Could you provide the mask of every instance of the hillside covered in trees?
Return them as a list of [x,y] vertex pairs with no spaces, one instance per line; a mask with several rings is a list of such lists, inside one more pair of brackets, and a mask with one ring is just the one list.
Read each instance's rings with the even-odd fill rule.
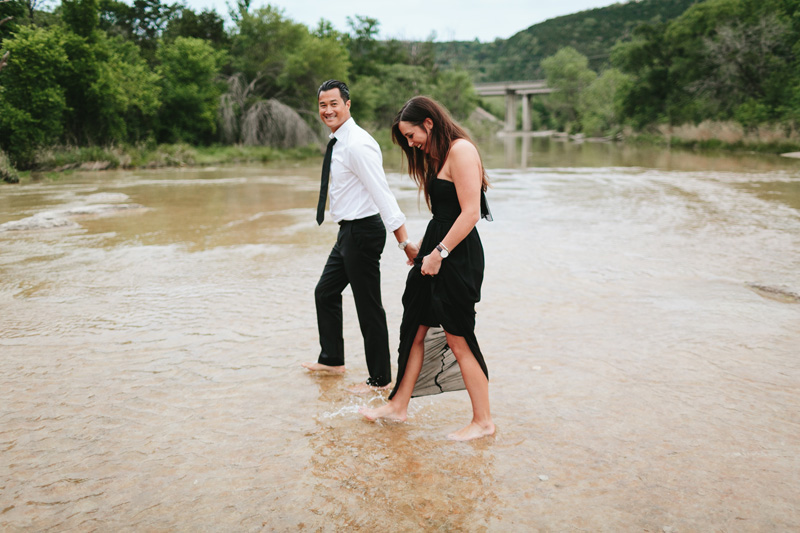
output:
[[462,68],[469,72],[475,82],[523,80],[544,78],[540,62],[565,47],[571,47],[588,58],[590,68],[597,70],[608,64],[611,50],[617,41],[631,36],[634,29],[643,23],[665,23],[678,17],[699,0],[634,0],[554,18],[534,25],[506,39],[498,39],[490,43],[471,41],[435,43],[437,65],[443,68]]

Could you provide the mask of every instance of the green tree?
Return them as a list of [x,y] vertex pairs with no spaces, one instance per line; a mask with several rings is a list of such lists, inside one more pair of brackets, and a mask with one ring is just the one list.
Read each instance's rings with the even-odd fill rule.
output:
[[431,78],[428,72],[424,67],[397,63],[389,65],[383,65],[378,68],[378,78],[380,82],[374,114],[377,125],[385,127],[390,126],[396,114],[407,100],[416,95],[431,93]]
[[377,38],[380,24],[377,19],[356,15],[355,19],[347,16],[347,21],[351,31],[347,36],[347,46],[352,64],[352,73],[354,77],[375,75],[379,64],[378,57],[378,49],[380,44]]
[[155,54],[161,38],[173,19],[178,18],[185,8],[179,3],[171,4],[163,3],[159,0],[134,0],[130,5],[122,0],[98,0],[100,9],[99,16],[99,28],[112,35],[117,35],[132,41],[141,49],[143,57],[151,64],[155,64]]
[[217,51],[207,42],[197,38],[178,37],[175,41],[159,48],[158,55],[162,105],[159,115],[159,139],[166,142],[175,142],[180,141],[199,144],[212,142],[215,138],[217,109],[220,97],[224,89],[219,77],[219,66],[223,60],[223,53]]
[[627,93],[626,89],[630,81],[629,77],[616,69],[608,69],[595,79],[579,96],[578,111],[581,118],[582,130],[587,133],[593,135],[605,134],[622,124],[622,114],[623,96]]
[[390,126],[396,114],[405,102],[411,97],[422,94],[432,94],[432,82],[431,77],[425,68],[419,66],[402,64],[378,65],[376,76],[363,76],[358,78],[350,86],[352,99],[351,112],[357,122],[378,128]]
[[435,77],[430,93],[433,98],[444,104],[456,120],[464,120],[474,111],[477,106],[478,98],[468,73],[463,69],[443,71]]
[[24,19],[26,11],[23,3],[19,0],[0,0],[0,47],[5,38],[10,36],[17,30]]
[[170,19],[164,32],[163,36],[165,40],[172,41],[178,37],[192,37],[202,39],[212,43],[218,50],[230,46],[230,39],[224,28],[224,21],[214,10],[205,10],[198,14],[187,7],[181,7],[179,15]]
[[[282,10],[269,6],[250,12],[242,5],[238,13],[238,29],[232,37],[231,70],[239,85],[252,86],[248,93],[256,100],[277,100],[303,113],[311,124],[316,120],[316,91],[320,83],[326,79],[335,78],[347,81],[350,70],[350,61],[343,41],[344,37],[323,21],[313,33],[306,26],[293,22],[285,17]],[[224,121],[229,124],[234,122],[229,112]],[[235,95],[231,93],[229,101],[237,101]]]
[[28,25],[41,24],[40,17],[36,16],[42,14],[41,9],[46,0],[18,0],[24,7],[26,13],[25,16],[25,24]]
[[351,31],[344,39],[349,53],[352,66],[352,76],[355,81],[361,76],[376,76],[384,65],[405,64],[432,67],[432,47],[427,47],[414,52],[414,57],[410,57],[410,50],[397,40],[392,39],[385,41],[378,40],[378,36],[380,23],[374,18],[356,15],[355,18],[347,17],[347,21]]
[[351,93],[354,99],[351,111],[358,121],[380,127],[389,126],[396,113],[408,98],[421,94],[429,94],[446,105],[457,119],[466,118],[477,105],[477,97],[468,73],[460,69],[439,71],[435,62],[435,49],[432,38],[422,42],[404,43],[393,39],[382,41],[378,39],[379,23],[376,19],[357,15],[353,18],[348,17],[350,31],[345,40],[352,64],[351,73]]
[[331,22],[323,18],[319,20],[319,21],[316,27],[310,32],[315,36],[321,38],[329,38],[340,41],[344,38],[344,34],[335,29],[335,28]]
[[62,85],[65,91],[67,106],[65,140],[77,144],[105,144],[135,140],[147,135],[146,130],[152,126],[155,112],[159,104],[158,76],[148,68],[139,51],[133,43],[123,41],[120,37],[109,38],[105,32],[97,30],[100,8],[97,0],[63,0],[62,5],[62,18],[69,29],[64,36],[64,47],[69,59]]
[[98,0],[62,0],[61,7],[61,13],[62,19],[69,29],[76,34],[82,37],[87,38],[91,37],[99,23],[99,7]]
[[670,123],[698,122],[707,118],[717,118],[717,107],[707,91],[697,91],[697,81],[706,76],[708,68],[706,42],[716,34],[717,27],[745,16],[742,0],[708,0],[690,7],[686,12],[666,26],[662,43],[658,43],[670,57],[669,73],[666,82],[666,97],[664,103],[664,114]]
[[577,127],[579,117],[578,112],[579,102],[581,93],[596,79],[596,73],[588,68],[588,59],[572,47],[564,47],[554,55],[543,60],[542,65],[548,85],[557,91],[550,96],[550,102],[556,114],[561,120],[562,126],[569,128]]
[[143,55],[149,62],[153,63],[160,38],[171,20],[179,11],[181,7],[179,4],[165,4],[158,0],[134,0],[132,8],[128,13],[129,18],[128,22],[132,37],[141,50]]
[[688,87],[691,92],[706,98],[709,103],[709,112],[724,118],[730,117],[734,110],[745,102],[762,100],[766,106],[777,110],[789,95],[785,90],[790,86],[792,69],[789,57],[790,47],[788,35],[789,23],[783,21],[774,13],[768,13],[752,24],[736,21],[718,26],[713,36],[704,39],[705,70]]
[[83,117],[86,123],[84,130],[88,133],[86,141],[92,143],[132,142],[147,138],[151,133],[161,104],[159,78],[142,57],[139,49],[132,42],[126,42],[119,38],[109,38],[104,35],[97,39],[95,46],[95,56],[98,61],[95,78],[89,81],[86,90],[88,97],[89,110]]
[[382,80],[377,77],[369,76],[361,76],[349,85],[351,97],[351,106],[350,110],[353,117],[359,124],[366,125],[375,125],[377,120],[377,111],[380,105],[383,92],[382,89]]
[[291,21],[285,17],[282,10],[268,5],[251,13],[246,11],[241,12],[237,30],[232,40],[231,51],[231,65],[233,72],[241,73],[249,80],[261,78],[263,86],[262,93],[274,96],[279,93],[277,80],[284,69],[287,57],[293,50],[302,45],[302,41],[309,31],[304,25]]
[[306,109],[310,99],[316,105],[316,91],[322,81],[329,79],[347,79],[348,75],[349,63],[347,52],[338,40],[328,37],[323,39],[306,32],[300,39],[296,47],[287,54],[283,69],[277,80],[277,85],[285,103],[298,109]]
[[622,99],[622,113],[635,127],[642,128],[649,124],[667,121],[666,105],[671,87],[669,81],[670,77],[671,57],[664,44],[665,24],[643,24],[634,30],[632,40],[620,42],[613,48],[611,56],[613,65],[630,76],[630,82],[625,89],[626,93]]
[[63,33],[59,28],[49,29],[22,27],[14,36],[5,40],[4,44],[10,53],[9,63],[0,73],[0,146],[10,157],[18,168],[28,168],[32,163],[36,148],[57,142],[63,130],[63,116],[67,107],[61,82],[68,59],[63,46]]
[[750,125],[765,120],[794,120],[800,117],[798,90],[800,83],[800,0],[707,0],[695,4],[679,17],[667,24],[643,26],[634,31],[633,39],[618,43],[612,54],[612,63],[632,77],[623,113],[639,128],[654,122],[684,123],[713,119],[738,119]]
[[96,0],[63,0],[61,7],[61,17],[67,28],[63,35],[62,46],[68,57],[68,62],[64,67],[64,74],[60,81],[65,95],[67,107],[65,115],[65,135],[70,142],[81,144],[94,141],[93,123],[98,119],[97,112],[102,106],[92,84],[99,78],[101,66],[102,44],[98,46],[98,40],[103,38],[104,34],[95,31],[99,21],[99,6]]
[[119,36],[127,40],[133,39],[133,26],[134,14],[133,7],[119,0],[99,0],[99,16],[98,27],[110,35]]

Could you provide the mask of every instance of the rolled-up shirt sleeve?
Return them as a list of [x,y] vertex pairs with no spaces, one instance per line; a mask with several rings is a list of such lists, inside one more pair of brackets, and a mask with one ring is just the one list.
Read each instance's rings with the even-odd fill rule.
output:
[[351,151],[350,164],[351,170],[361,181],[379,210],[382,220],[389,231],[394,231],[404,224],[406,217],[400,209],[396,199],[390,189],[383,169],[382,156],[378,144],[362,143],[357,148]]

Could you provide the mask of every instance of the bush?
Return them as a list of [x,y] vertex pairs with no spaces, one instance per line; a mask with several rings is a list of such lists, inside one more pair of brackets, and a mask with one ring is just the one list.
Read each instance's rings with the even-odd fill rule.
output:
[[63,117],[67,107],[63,88],[60,84],[68,59],[63,47],[64,39],[61,30],[24,27],[11,38],[4,40],[3,45],[9,50],[13,60],[2,70],[0,100],[0,144],[17,167],[24,169],[31,166],[36,148],[51,144],[59,139],[63,130]]
[[0,179],[7,183],[19,183],[19,178],[18,174],[16,170],[5,153],[0,150]]
[[217,125],[216,121],[219,98],[223,92],[223,87],[218,78],[219,65],[223,62],[224,54],[215,50],[208,42],[194,38],[178,37],[175,41],[164,45],[156,52],[160,64],[159,68],[162,105],[159,118],[160,122],[159,140],[172,143],[209,144],[215,137]]

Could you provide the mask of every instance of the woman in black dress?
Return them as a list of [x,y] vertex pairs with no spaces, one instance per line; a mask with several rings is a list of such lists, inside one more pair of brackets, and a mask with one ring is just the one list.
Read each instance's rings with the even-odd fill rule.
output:
[[430,98],[419,96],[408,101],[395,118],[392,129],[393,141],[403,149],[409,165],[409,173],[423,193],[433,215],[420,245],[420,251],[409,274],[403,299],[404,313],[401,326],[397,381],[387,404],[377,408],[363,408],[359,411],[370,420],[382,418],[399,421],[406,421],[409,401],[413,397],[467,388],[472,405],[473,417],[469,425],[447,436],[454,440],[469,440],[493,434],[495,429],[490,412],[488,388],[488,371],[474,333],[475,319],[475,303],[479,301],[484,268],[483,248],[475,224],[483,217],[491,220],[484,194],[489,183],[478,150],[464,130],[457,125],[442,106]]

